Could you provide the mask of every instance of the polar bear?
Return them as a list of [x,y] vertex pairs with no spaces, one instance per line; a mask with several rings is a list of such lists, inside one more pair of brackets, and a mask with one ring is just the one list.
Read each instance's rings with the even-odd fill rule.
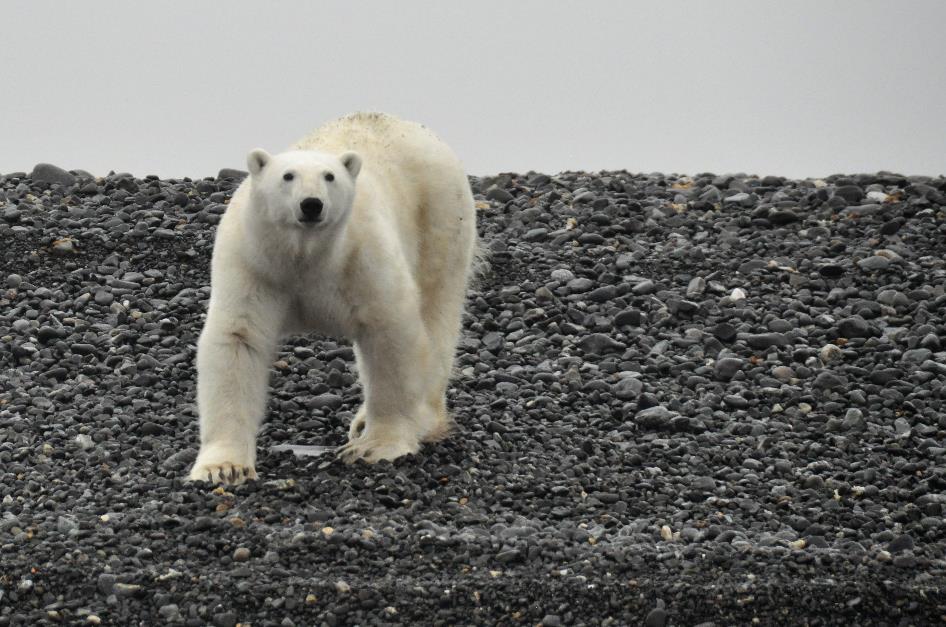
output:
[[365,401],[350,425],[348,442],[337,453],[346,462],[390,460],[418,451],[420,443],[443,438],[450,426],[445,394],[453,366],[465,299],[477,243],[474,202],[467,177],[455,154],[426,127],[384,114],[358,113],[333,121],[278,155],[257,148],[247,155],[249,175],[237,189],[217,231],[211,266],[211,298],[197,353],[197,396],[201,445],[189,479],[236,484],[256,477],[256,433],[264,417],[270,368],[279,339],[291,333],[312,332],[352,339]]

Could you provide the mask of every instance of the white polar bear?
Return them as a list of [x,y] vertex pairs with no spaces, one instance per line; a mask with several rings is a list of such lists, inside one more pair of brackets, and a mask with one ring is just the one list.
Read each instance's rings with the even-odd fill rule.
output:
[[359,113],[331,122],[283,153],[272,155],[258,148],[248,154],[249,177],[237,189],[217,231],[211,267],[211,299],[197,354],[200,449],[189,478],[234,484],[256,477],[256,433],[264,417],[270,369],[279,338],[291,333],[312,332],[353,339],[365,401],[350,426],[349,441],[338,452],[345,460],[387,461],[417,451],[421,442],[441,439],[450,427],[444,394],[452,371],[463,308],[477,242],[474,203],[467,176],[453,152],[425,127],[387,115]]

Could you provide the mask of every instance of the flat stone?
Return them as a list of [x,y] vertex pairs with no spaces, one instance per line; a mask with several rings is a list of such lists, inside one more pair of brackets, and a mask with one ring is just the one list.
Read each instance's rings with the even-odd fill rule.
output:
[[747,343],[751,348],[760,349],[765,349],[778,346],[787,346],[791,344],[787,336],[781,333],[763,333],[749,335],[747,339]]

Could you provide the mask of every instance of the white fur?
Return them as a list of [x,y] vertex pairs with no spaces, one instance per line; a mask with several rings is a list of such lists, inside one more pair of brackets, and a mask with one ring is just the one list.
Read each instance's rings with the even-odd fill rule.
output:
[[[347,461],[392,459],[417,451],[421,442],[443,437],[449,426],[444,395],[452,369],[476,239],[474,205],[466,174],[451,150],[424,127],[382,114],[354,114],[326,125],[282,154],[271,155],[257,148],[247,156],[250,175],[238,188],[218,229],[212,262],[212,291],[206,323],[199,340],[197,362],[201,446],[190,479],[236,482],[255,477],[256,433],[264,417],[270,367],[278,341],[287,334],[310,331],[353,339],[365,399],[350,427],[349,442],[340,452]],[[302,223],[301,200],[314,197],[323,200],[321,223]]]

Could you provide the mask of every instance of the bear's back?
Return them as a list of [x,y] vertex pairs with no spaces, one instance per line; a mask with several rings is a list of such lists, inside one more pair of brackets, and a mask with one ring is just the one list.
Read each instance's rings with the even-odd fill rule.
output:
[[365,158],[372,159],[380,156],[390,158],[400,153],[407,155],[430,151],[439,152],[444,149],[449,150],[429,129],[417,123],[406,121],[389,114],[374,112],[357,112],[332,121],[317,129],[294,145],[293,149],[310,149],[338,153],[348,150],[358,151]]

